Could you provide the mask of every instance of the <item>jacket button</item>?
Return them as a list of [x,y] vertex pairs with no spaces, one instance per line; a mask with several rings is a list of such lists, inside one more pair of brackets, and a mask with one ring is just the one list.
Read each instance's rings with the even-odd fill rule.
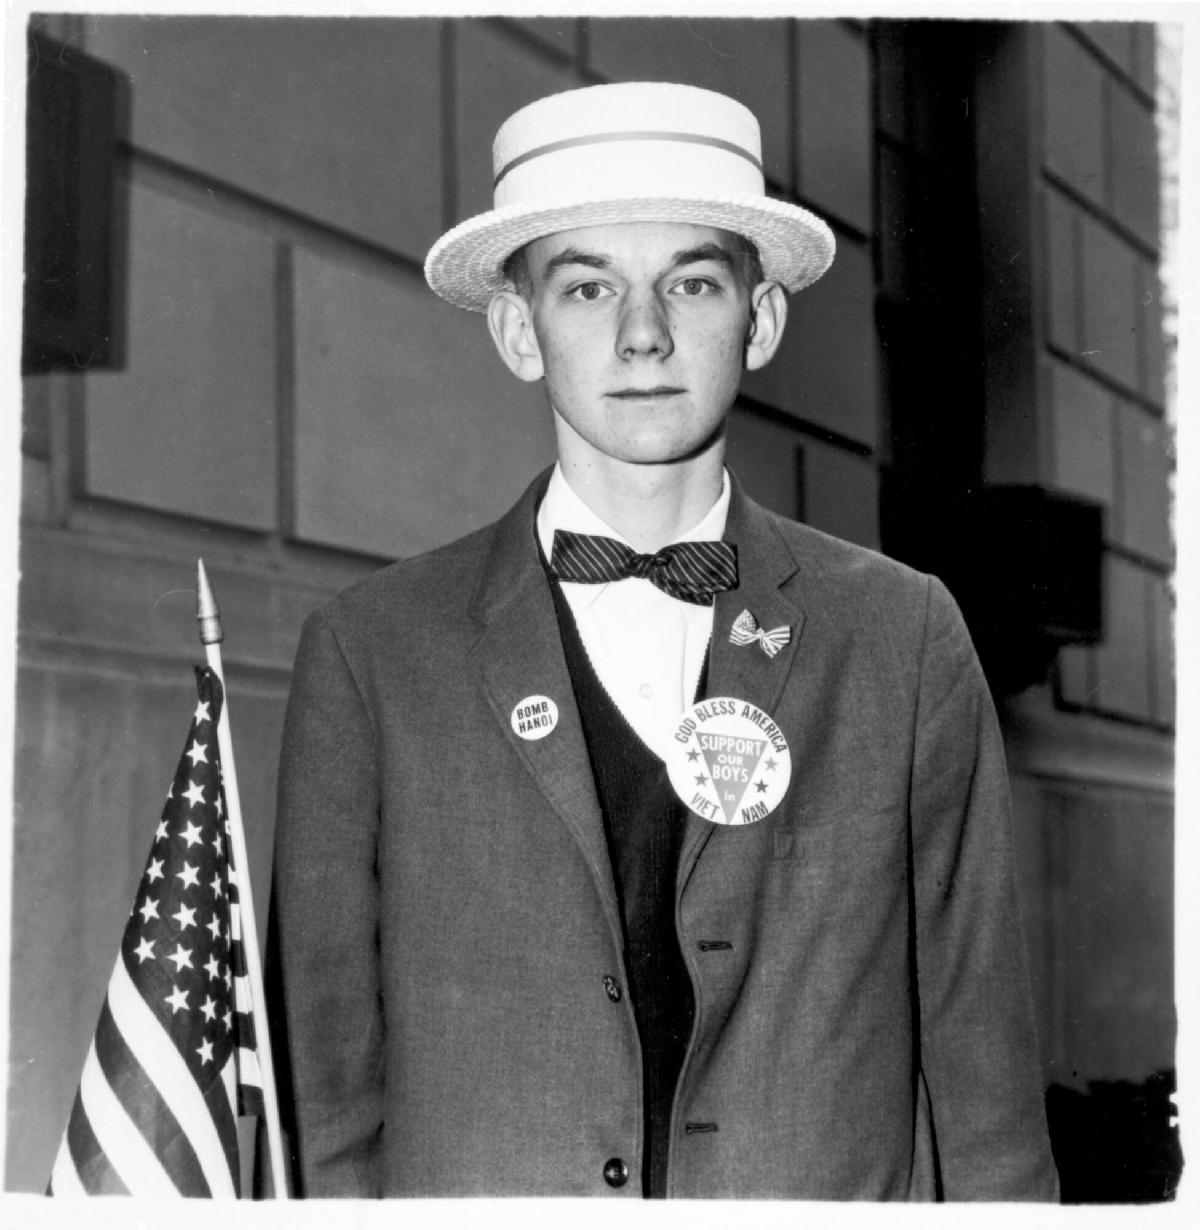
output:
[[622,992],[619,984],[615,978],[606,974],[603,978],[603,984],[608,998],[614,1003],[620,1002],[622,996]]
[[629,1173],[628,1167],[621,1158],[611,1158],[603,1165],[603,1176],[606,1183],[613,1188],[619,1188],[625,1185],[628,1179]]

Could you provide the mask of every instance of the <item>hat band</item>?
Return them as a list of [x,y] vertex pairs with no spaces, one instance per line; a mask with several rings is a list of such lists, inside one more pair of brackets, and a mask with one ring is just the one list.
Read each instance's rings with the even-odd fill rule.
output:
[[504,178],[517,167],[542,156],[584,146],[635,141],[675,142],[708,146],[738,155],[746,160],[761,174],[763,170],[762,164],[752,153],[736,143],[713,137],[684,132],[660,131],[619,131],[594,134],[552,142],[527,151],[511,159],[496,175],[493,182],[493,189],[497,188]]

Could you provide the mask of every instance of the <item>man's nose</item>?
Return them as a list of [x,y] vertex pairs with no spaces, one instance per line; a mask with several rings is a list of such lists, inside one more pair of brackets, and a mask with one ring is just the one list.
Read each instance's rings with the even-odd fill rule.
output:
[[644,294],[629,297],[623,305],[619,320],[616,342],[617,353],[623,358],[631,358],[640,355],[670,356],[674,348],[666,308],[657,294],[649,292]]

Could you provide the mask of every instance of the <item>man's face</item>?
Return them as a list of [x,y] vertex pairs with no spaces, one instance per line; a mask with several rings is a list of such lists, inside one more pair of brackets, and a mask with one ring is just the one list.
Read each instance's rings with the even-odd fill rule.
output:
[[532,284],[532,323],[541,370],[556,417],[560,450],[571,449],[577,459],[606,459],[635,464],[661,464],[691,458],[721,438],[725,417],[738,392],[750,315],[751,292],[740,280],[733,240],[726,232],[707,227],[667,223],[627,223],[565,231],[531,243],[527,255]]

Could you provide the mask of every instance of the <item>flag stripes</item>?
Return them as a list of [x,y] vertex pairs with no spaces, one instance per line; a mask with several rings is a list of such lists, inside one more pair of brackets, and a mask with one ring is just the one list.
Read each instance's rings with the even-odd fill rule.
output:
[[[80,1105],[103,1148],[102,1155],[126,1188],[132,1193],[151,1195],[170,1195],[174,1188],[149,1143],[129,1116],[126,1108],[100,1068],[93,1043],[80,1081]],[[99,1159],[88,1159],[98,1163]]]
[[238,1173],[228,1150],[232,1147],[236,1157],[236,1130],[221,1132],[210,1113],[208,1103],[171,1038],[164,1032],[119,958],[110,987],[108,1000],[115,1023],[126,1038],[134,1039],[139,1062],[171,1113],[191,1142],[198,1158],[208,1191],[194,1194],[232,1194],[232,1177]]
[[240,1167],[236,1116],[240,1104],[261,1113],[262,1098],[234,872],[230,860],[217,732],[222,696],[219,678],[207,667],[197,671],[198,704],[125,931],[50,1183],[50,1193],[217,1196],[239,1195]]
[[104,1076],[142,1136],[151,1147],[176,1189],[208,1194],[208,1186],[195,1151],[179,1123],[118,1029],[106,1000],[96,1031],[95,1053]]
[[230,863],[228,870],[228,888],[231,942],[230,947],[230,969],[234,977],[233,998],[239,1048],[236,1053],[239,1082],[237,1095],[239,1112],[244,1115],[263,1115],[262,1077],[258,1061],[252,1007],[253,1002],[242,937],[241,915],[236,868]]
[[83,1105],[82,1087],[76,1094],[63,1148],[56,1161],[52,1182],[53,1192],[93,1194],[128,1194],[128,1190],[104,1157],[103,1151],[93,1132]]

